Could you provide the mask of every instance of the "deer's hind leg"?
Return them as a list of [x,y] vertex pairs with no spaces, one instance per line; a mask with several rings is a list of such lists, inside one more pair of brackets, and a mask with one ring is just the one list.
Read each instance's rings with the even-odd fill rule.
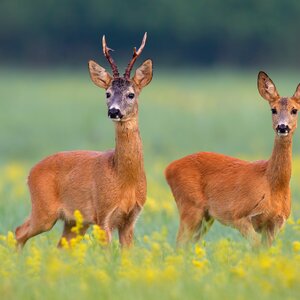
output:
[[39,234],[43,232],[49,231],[54,225],[59,217],[59,212],[58,199],[54,187],[50,184],[38,185],[40,184],[33,185],[29,184],[30,188],[32,205],[32,209],[30,217],[20,226],[16,228],[16,237],[18,249],[24,246],[28,239]]
[[202,177],[199,169],[194,166],[194,162],[187,159],[181,159],[170,164],[166,169],[165,173],[167,181],[171,189],[179,212],[180,222],[177,237],[177,245],[180,246],[192,241],[195,242],[199,240],[203,235],[209,229],[213,222],[213,220],[208,213],[206,206],[207,201],[203,192]]
[[55,212],[51,212],[47,211],[47,212],[42,211],[36,212],[33,208],[33,210],[30,217],[20,226],[16,228],[16,235],[17,245],[19,249],[23,248],[28,239],[37,235],[43,232],[49,231],[54,225],[56,222],[58,218],[58,214]]
[[189,242],[196,242],[203,237],[205,233],[209,230],[215,220],[211,217],[206,215],[204,208],[200,204],[196,204],[193,202],[188,201],[179,208],[180,219],[180,223],[178,232],[177,237],[177,244],[178,246],[186,244]]
[[184,191],[182,190],[180,191],[175,189],[173,193],[179,212],[180,219],[180,223],[178,232],[177,237],[177,246],[183,245],[189,242],[197,242],[209,229],[212,225],[214,220],[208,213],[205,207],[205,198],[203,194],[198,187],[189,187],[188,185],[184,185]]

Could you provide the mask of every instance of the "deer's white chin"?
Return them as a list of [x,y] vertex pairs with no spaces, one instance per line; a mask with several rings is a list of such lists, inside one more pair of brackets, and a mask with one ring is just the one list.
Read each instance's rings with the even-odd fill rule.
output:
[[281,137],[288,136],[289,133],[287,132],[283,133],[277,132],[277,135]]
[[113,121],[123,123],[127,122],[132,120],[132,118],[121,118],[123,119],[117,118],[119,119],[110,119]]

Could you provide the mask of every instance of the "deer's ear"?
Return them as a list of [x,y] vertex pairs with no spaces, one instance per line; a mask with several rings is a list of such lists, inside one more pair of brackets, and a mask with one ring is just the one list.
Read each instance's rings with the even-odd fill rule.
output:
[[258,75],[257,83],[258,87],[258,90],[261,96],[266,100],[270,102],[277,100],[279,97],[279,95],[276,88],[274,83],[273,82],[265,72],[260,71]]
[[300,83],[299,83],[293,96],[293,97],[298,103],[299,105],[300,103]]
[[96,85],[102,88],[107,89],[110,85],[112,80],[112,76],[102,67],[95,62],[91,60],[90,60],[88,64],[90,76],[95,85]]
[[152,64],[152,60],[148,59],[136,70],[135,74],[132,79],[137,85],[140,89],[144,87],[149,84],[152,79],[153,73]]

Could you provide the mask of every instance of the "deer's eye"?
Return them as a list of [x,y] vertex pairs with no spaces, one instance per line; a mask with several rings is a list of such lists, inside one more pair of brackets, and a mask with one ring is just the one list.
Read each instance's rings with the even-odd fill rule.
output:
[[298,111],[297,109],[293,109],[291,110],[291,114],[292,114],[296,115]]
[[128,96],[128,98],[133,99],[135,95],[133,94],[135,93],[129,93]]
[[271,110],[272,114],[277,114],[277,112],[276,108],[272,108]]
[[111,97],[111,93],[107,92],[106,94],[106,98],[110,98]]

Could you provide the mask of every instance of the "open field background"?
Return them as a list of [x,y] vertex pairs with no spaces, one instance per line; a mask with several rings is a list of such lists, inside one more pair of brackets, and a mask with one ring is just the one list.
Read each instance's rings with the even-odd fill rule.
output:
[[[140,129],[143,141],[148,183],[148,201],[136,227],[136,246],[132,251],[121,253],[116,241],[108,251],[101,243],[95,229],[80,243],[74,242],[74,248],[58,251],[54,248],[60,236],[61,224],[57,224],[52,231],[32,239],[20,255],[14,252],[14,239],[10,233],[30,212],[30,201],[26,185],[26,176],[31,166],[45,156],[60,151],[79,149],[104,150],[114,147],[114,126],[108,118],[103,91],[93,85],[86,70],[59,69],[41,70],[8,69],[0,70],[0,235],[0,292],[4,299],[130,299],[218,299],[222,298],[229,299],[297,299],[300,291],[300,224],[296,222],[300,217],[300,132],[295,133],[292,185],[293,207],[291,219],[271,250],[254,253],[237,232],[216,223],[203,242],[185,252],[176,252],[174,248],[178,219],[175,205],[164,179],[163,170],[169,162],[184,155],[203,150],[219,152],[252,160],[268,158],[272,150],[274,134],[271,127],[271,113],[267,103],[259,96],[256,86],[256,77],[259,70],[235,70],[223,69],[170,71],[155,69],[153,81],[140,95]],[[300,79],[298,72],[267,70],[282,95],[292,95]]]
[[[259,96],[256,86],[257,73],[261,68],[270,75],[282,95],[292,95],[299,81],[299,54],[300,2],[296,0],[212,0],[162,0],[143,1],[129,0],[63,0],[59,1],[47,0],[0,0],[0,293],[0,300],[134,299],[138,300],[169,299],[241,300],[256,299],[289,300],[300,299],[300,129],[295,133],[294,144],[292,187],[292,216],[271,249],[254,252],[238,232],[216,223],[203,241],[184,250],[175,251],[175,240],[178,224],[177,209],[164,179],[163,172],[169,161],[197,151],[215,151],[249,160],[266,159],[271,155],[274,135],[271,125],[271,113],[267,103]],[[105,33],[109,46],[117,51],[112,54],[122,72],[128,62],[133,46],[138,46],[144,31],[148,32],[147,44],[138,63],[149,57],[154,60],[154,77],[152,83],[140,95],[140,129],[143,141],[148,184],[148,199],[135,231],[135,247],[129,251],[120,251],[116,235],[111,246],[105,244],[102,231],[96,227],[91,228],[85,237],[77,236],[68,248],[58,251],[56,245],[62,230],[62,224],[58,222],[52,231],[31,239],[21,254],[15,251],[14,229],[23,222],[30,212],[30,200],[26,185],[26,177],[31,167],[42,158],[55,152],[78,149],[105,150],[114,147],[114,130],[112,122],[108,119],[103,91],[93,85],[89,77],[86,64],[89,59],[94,59],[107,69],[107,63],[102,54],[100,38]],[[81,221],[77,214],[77,230]]]

